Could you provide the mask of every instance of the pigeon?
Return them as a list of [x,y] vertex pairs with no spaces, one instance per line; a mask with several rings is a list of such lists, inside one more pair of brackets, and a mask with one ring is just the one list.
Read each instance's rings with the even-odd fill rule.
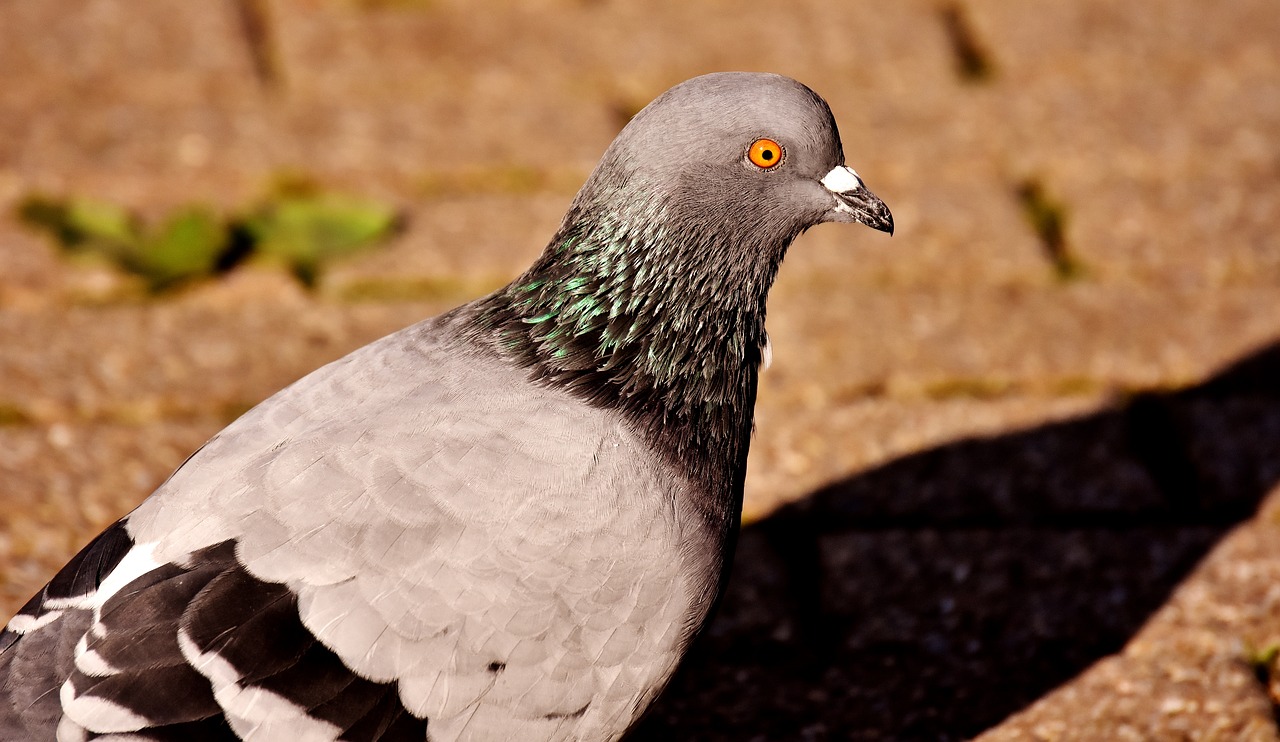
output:
[[820,96],[789,77],[757,73],[717,73],[694,78],[668,90],[628,121],[589,176],[544,252],[524,274],[496,292],[380,339],[306,376],[249,411],[201,447],[143,503],[84,547],[8,624],[0,640],[0,738],[7,740],[228,740],[604,741],[622,738],[663,688],[710,615],[725,584],[739,524],[759,367],[767,354],[766,296],[790,243],[805,230],[822,222],[857,222],[892,234],[892,214],[845,162],[833,114]]

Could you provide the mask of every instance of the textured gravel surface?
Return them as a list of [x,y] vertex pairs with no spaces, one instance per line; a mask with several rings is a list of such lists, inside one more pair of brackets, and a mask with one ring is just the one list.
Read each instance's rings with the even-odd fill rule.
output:
[[[375,337],[503,284],[539,252],[582,179],[627,116],[671,83],[714,69],[766,69],[793,75],[824,93],[841,123],[848,160],[895,211],[895,238],[827,224],[802,237],[787,260],[770,304],[775,363],[763,377],[737,570],[716,622],[635,738],[642,740],[1279,740],[1280,667],[1267,650],[1280,644],[1280,128],[1280,15],[1269,0],[1118,2],[1108,0],[852,3],[689,2],[386,0],[11,0],[0,8],[0,292],[0,605],[13,611],[95,532],[130,509],[209,435],[285,383]],[[105,266],[70,260],[12,216],[30,194],[106,198],[153,220],[188,202],[230,213],[253,204],[287,175],[398,206],[407,228],[386,247],[331,266],[313,293],[260,264],[156,299]]]

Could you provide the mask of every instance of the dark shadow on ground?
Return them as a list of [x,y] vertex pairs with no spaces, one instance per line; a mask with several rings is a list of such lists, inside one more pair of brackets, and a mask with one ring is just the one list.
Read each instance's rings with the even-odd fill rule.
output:
[[978,734],[1123,646],[1224,533],[1253,514],[1264,494],[1280,480],[1280,348],[1278,343],[1242,361],[1205,383],[1173,393],[1141,395],[1094,415],[992,438],[964,440],[901,459],[824,488],[743,532],[730,588],[718,616],[673,684],[629,742],[665,740],[958,740]]

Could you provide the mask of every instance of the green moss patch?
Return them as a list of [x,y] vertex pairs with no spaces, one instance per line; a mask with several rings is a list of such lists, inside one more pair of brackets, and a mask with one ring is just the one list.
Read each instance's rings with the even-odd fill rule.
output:
[[306,286],[314,288],[326,263],[380,243],[400,229],[402,219],[394,208],[374,201],[325,192],[312,188],[283,188],[245,212],[225,217],[205,205],[182,206],[153,224],[146,223],[124,207],[104,201],[82,197],[58,198],[34,194],[18,204],[17,215],[23,223],[48,235],[66,254],[98,257],[143,280],[150,292],[157,293],[223,273],[252,257],[283,265]]

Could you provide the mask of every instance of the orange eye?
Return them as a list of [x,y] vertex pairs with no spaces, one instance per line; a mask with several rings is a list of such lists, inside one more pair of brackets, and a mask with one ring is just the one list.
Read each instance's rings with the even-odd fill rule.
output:
[[775,167],[782,161],[783,153],[781,146],[771,139],[762,138],[755,141],[748,150],[748,158],[752,164],[764,169],[769,169]]

